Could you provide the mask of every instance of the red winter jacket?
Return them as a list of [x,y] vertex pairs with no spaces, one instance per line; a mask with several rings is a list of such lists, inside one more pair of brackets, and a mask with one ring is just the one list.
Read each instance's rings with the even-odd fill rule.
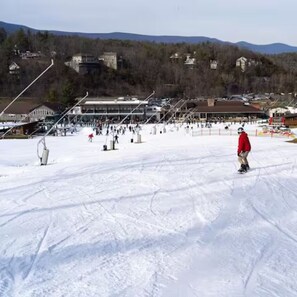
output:
[[250,151],[251,149],[251,147],[247,133],[243,132],[242,132],[239,137],[238,146],[238,151],[237,149],[238,154],[243,151],[246,152],[246,151]]

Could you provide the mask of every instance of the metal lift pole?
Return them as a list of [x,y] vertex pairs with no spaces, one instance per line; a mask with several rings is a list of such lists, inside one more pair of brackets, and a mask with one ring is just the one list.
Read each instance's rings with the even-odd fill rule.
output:
[[[38,141],[37,146],[37,155],[40,160],[40,165],[47,165],[48,158],[49,152],[48,148],[46,146],[45,137],[54,129],[57,124],[61,122],[61,121],[69,112],[71,110],[78,105],[85,99],[88,97],[88,92],[86,92],[86,95],[81,99],[73,106],[66,112],[65,112],[63,116],[56,121],[53,125],[42,138]],[[39,151],[39,145],[42,144],[43,144],[43,149],[42,156],[40,156]]]

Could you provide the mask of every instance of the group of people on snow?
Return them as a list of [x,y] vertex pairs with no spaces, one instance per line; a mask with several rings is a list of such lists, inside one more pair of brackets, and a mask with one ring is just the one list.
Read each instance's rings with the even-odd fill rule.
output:
[[[250,168],[247,158],[251,150],[251,146],[248,135],[244,130],[244,126],[238,128],[238,136],[239,134],[238,142],[238,146],[237,150],[238,160],[240,164],[240,168],[239,168],[238,172],[241,173],[247,172]],[[121,131],[123,135],[124,134],[126,129],[124,127],[124,132],[120,130],[116,130],[116,133],[114,137],[115,142],[118,143],[118,135]],[[89,142],[92,142],[94,136],[92,132],[91,134],[88,135],[88,138]],[[135,130],[130,126],[129,127],[129,131],[135,133],[135,131],[139,126],[137,125]]]

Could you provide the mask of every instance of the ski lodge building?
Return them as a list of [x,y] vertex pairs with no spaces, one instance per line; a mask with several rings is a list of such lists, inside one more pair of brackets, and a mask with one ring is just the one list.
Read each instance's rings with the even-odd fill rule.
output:
[[[132,122],[144,121],[151,116],[155,116],[155,120],[159,120],[166,113],[165,121],[173,117],[175,120],[187,118],[194,120],[205,121],[214,121],[219,119],[230,120],[235,120],[239,121],[244,120],[249,120],[267,117],[264,111],[246,102],[240,101],[228,101],[211,99],[205,100],[187,100],[185,105],[183,100],[168,112],[168,108],[149,105],[148,100],[142,100],[132,97],[106,98],[97,98],[89,98],[73,110],[69,116],[70,120],[74,118],[87,122],[97,120],[111,120],[117,123],[127,116],[127,121]],[[174,106],[173,102],[170,106]]]
[[[148,105],[148,100],[141,100],[135,97],[121,97],[115,98],[95,97],[93,98],[88,98],[73,110],[69,115],[70,119],[75,117],[78,121],[80,120],[88,122],[88,121],[101,120],[110,120],[116,122],[123,120],[127,115],[127,121],[136,122],[146,119],[146,109]],[[78,97],[77,100],[81,100]]]

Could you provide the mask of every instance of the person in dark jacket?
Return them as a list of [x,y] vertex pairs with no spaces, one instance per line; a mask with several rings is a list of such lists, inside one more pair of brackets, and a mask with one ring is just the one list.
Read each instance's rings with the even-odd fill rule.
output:
[[239,139],[238,140],[238,150],[237,148],[238,161],[240,162],[241,166],[241,167],[238,171],[241,173],[246,172],[250,169],[249,164],[247,158],[248,155],[251,150],[251,146],[248,135],[244,130],[243,127],[239,127],[241,128],[238,128]]

